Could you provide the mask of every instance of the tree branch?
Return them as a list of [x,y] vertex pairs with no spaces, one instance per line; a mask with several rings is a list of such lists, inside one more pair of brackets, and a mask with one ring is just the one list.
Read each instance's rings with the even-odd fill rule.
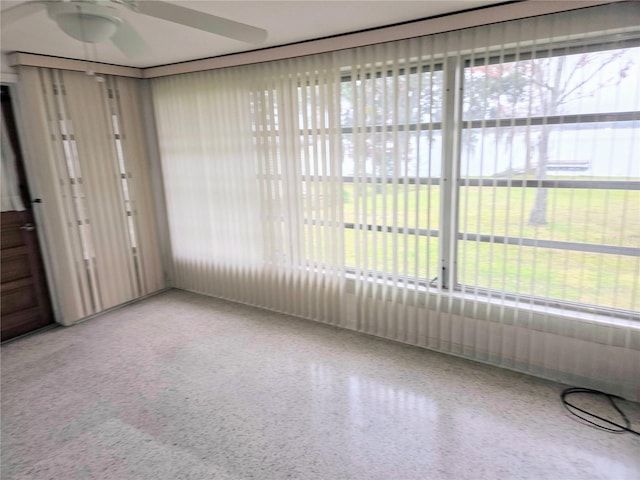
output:
[[[580,88],[591,81],[594,77],[598,75],[603,69],[615,61],[620,58],[621,54],[617,54],[610,57],[607,61],[603,63],[593,72],[587,77],[571,89],[562,93],[558,98],[558,103],[560,104],[566,101],[567,97]],[[598,89],[596,88],[592,91],[594,92]],[[577,66],[574,70],[578,70]]]

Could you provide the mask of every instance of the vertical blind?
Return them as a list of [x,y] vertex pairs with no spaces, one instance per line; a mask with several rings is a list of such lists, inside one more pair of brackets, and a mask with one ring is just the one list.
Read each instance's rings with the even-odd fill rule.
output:
[[66,324],[163,288],[164,281],[159,253],[149,178],[149,161],[147,157],[140,113],[136,80],[108,76],[96,77],[82,73],[30,67],[20,67],[19,104],[24,125],[26,162],[33,196],[42,200],[33,206],[42,229],[41,236],[45,250],[56,318],[61,323]]
[[615,4],[282,61],[153,79],[152,83],[164,177],[177,287],[236,300],[552,377],[564,370],[563,380],[587,377],[631,385],[632,362],[639,360],[637,348],[615,364],[601,365],[583,342],[630,348],[631,329],[594,329],[591,322],[603,316],[637,320],[640,297],[639,157],[640,91],[638,4]]
[[459,207],[458,264],[457,279],[464,291],[503,296],[512,293],[526,303],[561,304],[565,308],[592,305],[625,311],[640,311],[638,218],[640,165],[640,77],[637,60],[640,56],[638,39],[618,35],[578,43],[562,41],[529,44],[506,49],[475,49],[465,57],[461,73],[463,90]]
[[167,78],[153,82],[153,87],[167,201],[176,286],[329,322],[338,320],[339,297],[344,279],[343,258],[342,188],[340,142],[336,135],[340,111],[340,70],[330,65],[315,67],[311,58],[280,63]]

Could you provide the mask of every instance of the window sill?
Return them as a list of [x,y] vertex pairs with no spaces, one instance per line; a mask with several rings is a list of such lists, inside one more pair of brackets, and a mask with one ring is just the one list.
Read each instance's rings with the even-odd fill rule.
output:
[[[531,301],[499,298],[485,294],[475,294],[458,291],[448,291],[416,284],[408,284],[396,288],[407,289],[406,302],[412,305],[420,305],[427,309],[467,318],[575,338],[581,340],[640,351],[640,320],[622,318],[599,311],[587,311],[575,310],[571,308],[536,304]],[[346,292],[355,293],[357,274],[348,272]],[[389,286],[391,282],[378,278],[370,278],[365,281],[381,286]],[[387,296],[381,289],[370,291],[379,300]]]

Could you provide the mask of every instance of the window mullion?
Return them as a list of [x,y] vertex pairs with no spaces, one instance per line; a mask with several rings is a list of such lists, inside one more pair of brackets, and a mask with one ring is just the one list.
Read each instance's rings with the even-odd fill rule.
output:
[[441,199],[440,206],[440,228],[441,236],[439,244],[440,271],[437,283],[439,288],[450,289],[456,285],[456,255],[458,212],[458,181],[459,175],[462,102],[462,59],[458,56],[448,58],[445,65],[444,74],[445,93],[444,97],[442,131],[443,144],[442,159],[442,178],[440,184]]

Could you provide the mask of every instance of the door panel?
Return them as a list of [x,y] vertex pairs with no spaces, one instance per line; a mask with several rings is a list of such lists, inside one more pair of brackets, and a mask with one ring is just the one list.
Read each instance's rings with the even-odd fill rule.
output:
[[1,225],[0,264],[1,272],[0,295],[1,327],[1,337],[3,341],[45,326],[53,322],[35,230],[29,230],[22,228],[27,224],[32,224],[30,211],[10,211],[1,213]]
[[2,271],[0,277],[0,281],[4,283],[22,279],[29,267],[28,264],[27,251],[26,247],[16,247],[8,249],[3,249],[2,266]]
[[37,306],[37,302],[32,280],[33,279],[28,278],[12,282],[5,287],[3,284],[2,301],[2,306],[4,315],[8,315],[18,311],[32,308]]

